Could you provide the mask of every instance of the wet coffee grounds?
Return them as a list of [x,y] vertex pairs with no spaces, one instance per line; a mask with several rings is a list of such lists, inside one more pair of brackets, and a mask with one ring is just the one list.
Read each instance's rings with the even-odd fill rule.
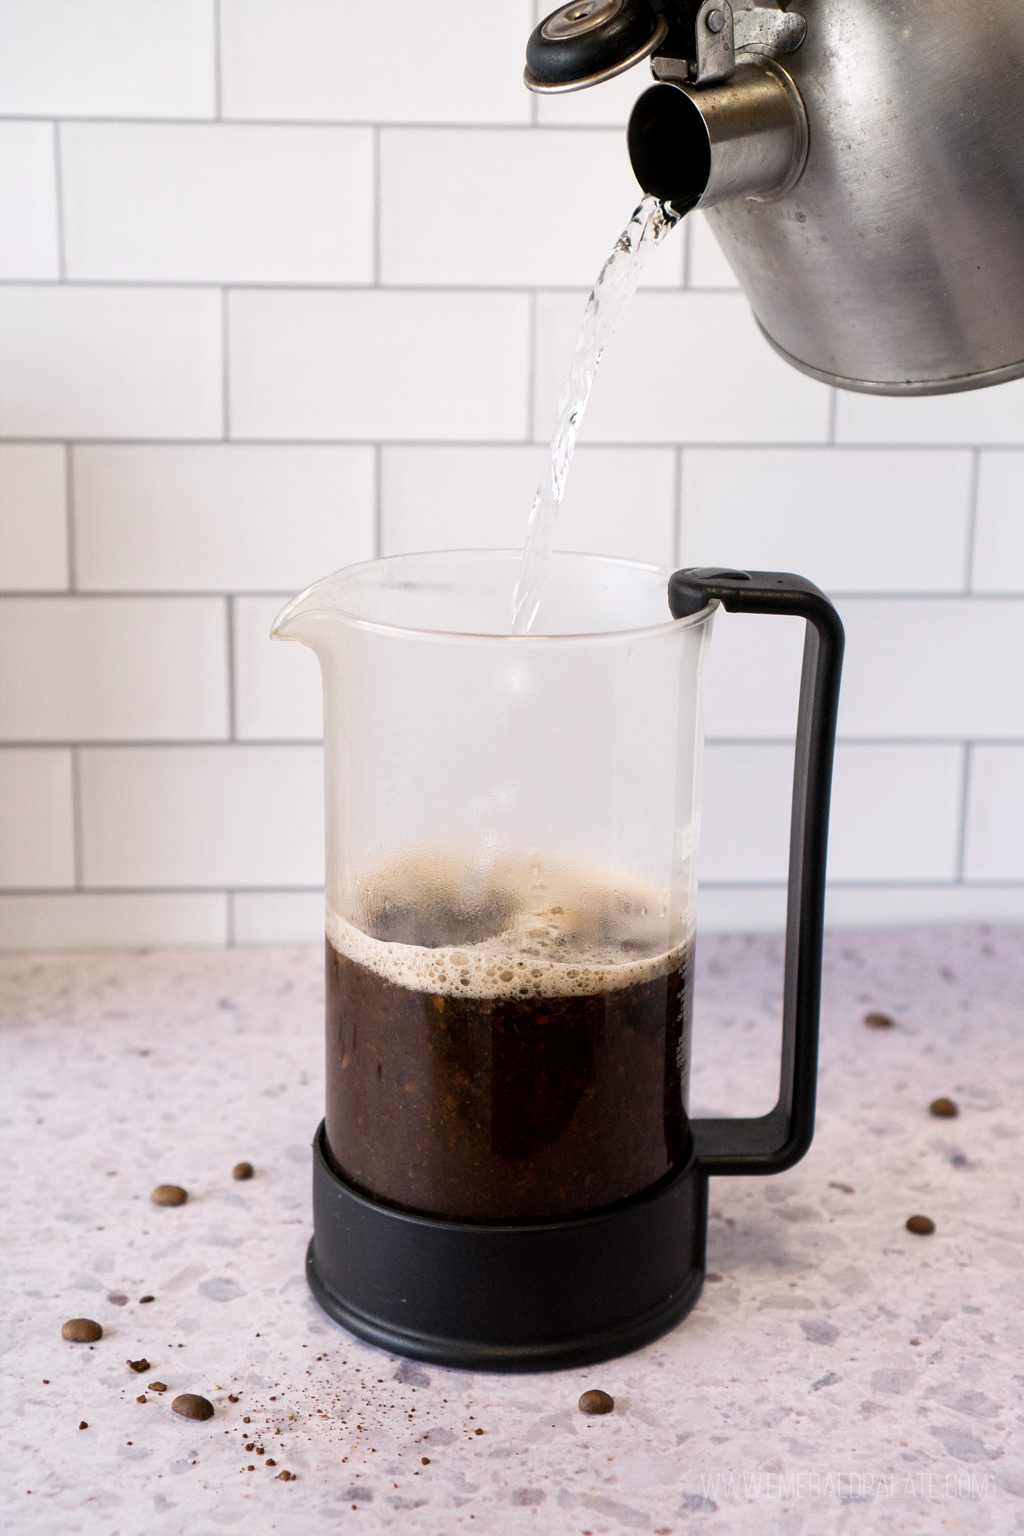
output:
[[276,1475],[278,1480],[286,1481],[295,1480],[297,1475],[286,1470],[283,1470]]
[[144,1403],[148,1402],[148,1399],[144,1394],[137,1397],[136,1400],[137,1403]]
[[252,1178],[254,1174],[254,1169],[251,1163],[243,1161],[235,1165],[232,1171],[232,1178],[236,1180],[248,1180]]
[[953,1118],[959,1115],[959,1110],[957,1104],[949,1098],[939,1097],[932,1101],[929,1107],[930,1112],[933,1116],[943,1118]]
[[140,1374],[150,1369],[150,1363],[147,1359],[143,1358],[136,1361],[128,1360],[125,1362],[133,1372]]
[[186,1191],[179,1186],[171,1185],[159,1185],[151,1192],[151,1199],[155,1204],[163,1206],[178,1206],[186,1203],[188,1196]]
[[604,1391],[592,1389],[583,1393],[579,1400],[578,1406],[581,1412],[589,1415],[610,1413],[614,1408],[614,1399]]
[[89,1427],[87,1421],[82,1420],[78,1426],[79,1430],[84,1430]]
[[139,1298],[139,1304],[148,1304],[154,1302],[156,1298],[152,1295],[145,1295]]
[[886,1029],[894,1027],[895,1021],[889,1015],[879,1012],[868,1012],[863,1017],[863,1023],[869,1027],[879,1029]]
[[82,1318],[73,1318],[63,1324],[61,1331],[63,1339],[73,1342],[93,1343],[101,1339],[103,1335],[102,1327],[93,1320]]
[[931,1235],[935,1230],[935,1224],[929,1217],[922,1215],[912,1215],[906,1222],[907,1231],[920,1235]]
[[171,1407],[173,1412],[183,1417],[196,1420],[206,1420],[214,1416],[214,1406],[205,1398],[197,1394],[187,1393],[177,1396],[172,1402]]

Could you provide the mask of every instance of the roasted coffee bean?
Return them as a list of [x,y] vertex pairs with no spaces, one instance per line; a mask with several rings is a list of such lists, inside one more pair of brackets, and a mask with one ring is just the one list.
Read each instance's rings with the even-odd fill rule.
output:
[[198,1394],[186,1393],[178,1396],[173,1400],[171,1405],[172,1411],[184,1417],[199,1420],[206,1420],[214,1415],[214,1407],[208,1400]]
[[252,1178],[254,1174],[254,1169],[251,1163],[243,1161],[235,1165],[232,1171],[232,1177],[236,1180],[247,1180]]
[[136,1361],[127,1360],[126,1363],[133,1372],[141,1374],[151,1368],[150,1363],[147,1359],[143,1358]]
[[94,1343],[103,1337],[102,1327],[93,1320],[82,1318],[73,1318],[64,1323],[61,1330],[62,1336],[65,1340],[76,1342]]
[[929,1235],[935,1231],[935,1223],[925,1215],[913,1215],[906,1221],[906,1227],[910,1232],[921,1235]]
[[151,1199],[155,1204],[165,1206],[178,1206],[186,1203],[188,1196],[186,1191],[179,1186],[171,1185],[159,1185],[151,1192]]
[[78,1425],[79,1430],[84,1430],[89,1427],[87,1421],[80,1421],[79,1426]]
[[578,1405],[580,1411],[589,1415],[610,1413],[614,1407],[614,1400],[610,1395],[601,1390],[591,1389],[581,1395]]
[[139,1304],[146,1304],[154,1302],[156,1298],[152,1295],[145,1295],[139,1298]]
[[164,1393],[167,1389],[166,1384],[159,1381],[156,1381],[148,1384],[148,1389],[156,1393]]
[[959,1112],[957,1104],[949,1098],[940,1097],[931,1102],[929,1107],[931,1115],[942,1118],[952,1118],[958,1116]]
[[880,1029],[886,1029],[894,1027],[895,1022],[889,1015],[879,1012],[868,1012],[863,1017],[863,1023],[867,1026]]

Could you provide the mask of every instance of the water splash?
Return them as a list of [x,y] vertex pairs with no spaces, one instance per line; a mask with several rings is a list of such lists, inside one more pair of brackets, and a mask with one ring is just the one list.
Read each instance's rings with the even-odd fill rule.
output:
[[681,217],[667,204],[647,195],[639,204],[606,261],[589,297],[568,376],[563,384],[550,443],[550,457],[530,514],[523,558],[512,599],[512,635],[528,635],[538,612],[548,574],[555,523],[579,429],[605,345],[635,292],[644,261]]

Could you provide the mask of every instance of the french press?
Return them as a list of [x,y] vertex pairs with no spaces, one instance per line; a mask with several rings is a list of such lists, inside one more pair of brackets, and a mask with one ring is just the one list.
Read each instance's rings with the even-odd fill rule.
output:
[[[584,1364],[635,1349],[669,1328],[692,1308],[703,1284],[708,1176],[781,1172],[805,1154],[813,1131],[827,824],[843,634],[835,609],[812,583],[787,573],[661,569],[604,557],[555,553],[535,632],[509,635],[509,600],[521,552],[464,551],[392,557],[342,570],[301,593],[275,621],[274,637],[302,641],[317,653],[323,675],[326,813],[327,1109],[314,1148],[314,1233],[307,1255],[307,1279],[321,1308],[355,1335],[384,1349],[454,1367],[527,1371]],[[780,1091],[775,1109],[759,1119],[689,1120],[687,1106],[701,765],[703,665],[718,606],[734,612],[799,615],[807,621],[794,771]]]

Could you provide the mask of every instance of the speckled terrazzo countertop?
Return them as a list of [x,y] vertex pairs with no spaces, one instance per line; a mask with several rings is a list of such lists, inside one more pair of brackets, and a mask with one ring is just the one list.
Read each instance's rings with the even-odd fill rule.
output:
[[[325,1532],[660,1533],[1006,1532],[1024,1530],[1021,1323],[1024,1259],[1021,1224],[1021,943],[1010,928],[834,934],[827,944],[818,1133],[804,1163],[779,1178],[712,1181],[708,1284],[694,1312],[669,1335],[635,1355],[585,1370],[521,1377],[473,1376],[401,1361],[356,1343],[317,1312],[302,1275],[309,1230],[310,1137],[322,1111],[321,955],[311,949],[8,958],[2,962],[5,1225],[3,1530],[37,1536]],[[701,943],[692,1101],[696,1113],[760,1113],[771,1099],[782,944],[775,938],[708,938]],[[187,1390],[209,1396],[217,1414],[202,1424],[173,1416],[169,1399]],[[94,1347],[63,1342],[60,1325],[72,1315],[96,1318],[105,1335]],[[615,1413],[588,1421],[575,1408],[580,1392],[593,1385],[615,1395]],[[148,1194],[161,1181],[187,1187],[188,1205],[158,1209]],[[959,1102],[959,1118],[938,1120],[926,1108],[940,1094]],[[916,1238],[903,1225],[913,1212],[935,1220],[935,1235]],[[892,1014],[896,1027],[872,1031],[860,1019],[871,1008]],[[256,1165],[251,1182],[234,1183],[229,1170],[242,1158]],[[151,1367],[139,1377],[124,1362],[142,1356]]]

